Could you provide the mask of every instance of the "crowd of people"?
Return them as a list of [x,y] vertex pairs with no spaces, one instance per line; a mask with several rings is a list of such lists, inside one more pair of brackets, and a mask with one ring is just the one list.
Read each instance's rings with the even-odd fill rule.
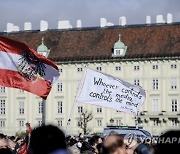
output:
[[0,134],[0,154],[19,154],[20,150],[24,143],[25,139],[18,137],[12,136],[8,136],[1,133]]
[[82,134],[79,134],[79,136],[65,136],[64,132],[56,126],[50,125],[46,125],[44,126],[38,127],[32,130],[31,135],[32,136],[28,136],[24,139],[17,137],[11,136],[7,136],[3,134],[0,134],[0,154],[160,154],[179,153],[180,137],[180,131],[168,131],[158,138],[159,142],[155,144],[149,143],[142,143],[136,140],[128,144],[122,134],[111,133],[107,136],[103,138],[97,135],[94,135],[90,137],[86,137]]

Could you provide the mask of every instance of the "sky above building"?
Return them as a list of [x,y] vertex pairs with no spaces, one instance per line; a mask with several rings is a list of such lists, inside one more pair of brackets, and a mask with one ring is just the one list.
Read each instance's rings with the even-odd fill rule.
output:
[[40,30],[40,21],[44,20],[48,22],[48,29],[57,29],[58,25],[58,21],[65,20],[69,20],[73,28],[76,28],[77,20],[81,20],[82,24],[82,27],[95,27],[100,26],[100,18],[106,18],[108,22],[118,25],[120,17],[125,16],[127,25],[142,24],[146,24],[146,16],[151,16],[151,23],[156,23],[156,15],[162,15],[166,23],[167,19],[167,14],[171,13],[173,17],[173,22],[180,22],[180,9],[179,11],[180,4],[180,0],[0,0],[0,33],[6,30],[7,23],[12,23],[16,26],[18,26],[20,30],[24,30],[24,22],[31,22],[33,30]]

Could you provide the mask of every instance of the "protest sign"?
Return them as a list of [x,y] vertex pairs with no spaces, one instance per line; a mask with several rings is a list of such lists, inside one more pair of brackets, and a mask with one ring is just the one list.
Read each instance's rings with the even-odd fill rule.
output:
[[119,78],[117,78],[107,74],[95,71],[91,69],[85,69],[79,88],[76,99],[77,102],[82,103],[87,103],[99,106],[101,106],[113,109],[132,114],[136,115],[139,110],[140,106],[142,105],[145,100],[145,90],[144,90],[140,87],[129,83]]

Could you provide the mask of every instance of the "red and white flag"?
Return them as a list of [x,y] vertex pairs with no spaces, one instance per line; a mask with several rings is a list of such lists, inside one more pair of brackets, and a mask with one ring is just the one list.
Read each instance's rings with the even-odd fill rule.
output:
[[24,90],[32,93],[44,99],[46,99],[50,92],[52,84],[59,78],[59,71],[57,65],[53,62],[45,57],[39,54],[34,50],[28,47],[26,44],[13,40],[0,36],[0,85],[2,86],[16,88]]

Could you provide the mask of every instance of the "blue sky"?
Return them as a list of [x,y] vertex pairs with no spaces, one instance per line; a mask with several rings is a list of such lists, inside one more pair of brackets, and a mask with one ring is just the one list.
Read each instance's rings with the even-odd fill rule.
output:
[[82,23],[82,27],[94,27],[100,25],[100,18],[102,17],[107,19],[107,21],[112,23],[117,26],[118,24],[119,17],[124,16],[126,17],[127,23],[128,25],[137,24],[142,24],[146,22],[146,16],[149,15],[151,16],[151,22],[154,23],[156,22],[156,15],[162,14],[166,22],[166,17],[169,12],[173,15],[173,22],[180,22],[180,0],[0,0],[0,32],[6,30],[6,26],[7,22],[12,23],[17,26],[19,26],[20,30],[23,30],[24,26],[24,22],[32,22],[32,29],[36,30],[40,29],[40,21],[44,20],[48,21],[49,29],[56,29],[58,24],[58,20],[69,20],[72,26],[76,28],[76,21],[81,19]]

